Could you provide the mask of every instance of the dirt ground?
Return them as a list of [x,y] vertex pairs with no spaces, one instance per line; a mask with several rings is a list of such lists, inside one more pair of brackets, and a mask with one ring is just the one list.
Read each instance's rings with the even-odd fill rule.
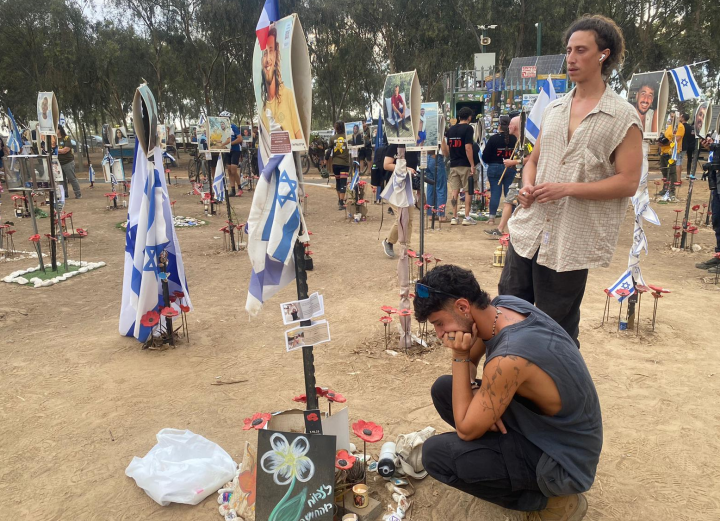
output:
[[[257,438],[241,428],[245,416],[294,407],[293,396],[304,392],[301,352],[285,353],[279,303],[296,298],[293,284],[270,301],[258,318],[250,320],[244,310],[251,265],[245,252],[224,252],[220,229],[226,216],[213,217],[209,226],[177,230],[195,311],[190,316],[190,341],[168,351],[143,351],[134,339],[119,336],[118,327],[124,256],[124,234],[116,228],[126,211],[107,211],[104,194],[110,187],[100,182],[93,190],[83,182],[83,198],[67,202],[76,226],[90,230],[83,246],[83,260],[105,261],[108,266],[49,288],[35,289],[0,282],[0,518],[4,520],[219,520],[215,493],[198,506],[158,506],[123,473],[133,456],[143,456],[155,443],[155,435],[163,428],[189,429],[216,442],[239,462],[244,441]],[[720,412],[720,354],[716,323],[720,289],[701,280],[708,275],[693,266],[711,255],[714,236],[704,225],[695,240],[703,249],[698,254],[670,251],[676,204],[655,206],[663,226],[646,225],[651,253],[641,261],[646,280],[673,291],[659,302],[656,332],[651,332],[652,298],[642,299],[640,334],[616,331],[618,303],[611,304],[611,322],[600,326],[605,298],[603,290],[625,270],[633,224],[628,211],[611,268],[591,270],[582,309],[581,349],[595,381],[603,409],[605,442],[595,483],[588,495],[590,520],[658,520],[695,521],[720,519]],[[316,176],[309,176],[307,224],[312,233],[315,268],[309,275],[309,290],[323,293],[333,341],[315,348],[317,383],[345,394],[352,422],[362,418],[383,425],[387,439],[431,425],[441,432],[448,431],[432,406],[429,390],[437,376],[450,372],[449,354],[442,348],[392,357],[384,353],[380,305],[397,305],[396,262],[384,257],[380,242],[393,223],[386,213],[380,233],[380,206],[370,206],[367,223],[352,224],[336,208],[336,192]],[[426,251],[473,270],[482,286],[494,294],[501,270],[492,266],[492,253],[497,244],[481,231],[487,226],[444,226],[426,234]],[[521,516],[467,496],[429,478],[418,484],[410,520],[517,520]],[[177,214],[202,218],[202,207],[186,183],[169,187]],[[8,194],[2,196],[2,221],[15,220],[16,242],[25,250],[31,221],[13,219]],[[231,201],[241,219],[247,218],[252,192]],[[35,263],[27,260],[0,263],[0,277]],[[706,183],[697,182],[693,201],[700,203],[709,199]],[[249,379],[246,383],[212,386],[218,376],[224,379]],[[387,505],[388,495],[376,481],[372,493]],[[70,258],[78,259],[77,244],[70,244]],[[417,248],[419,225],[416,217],[413,243]],[[40,220],[41,233],[47,233],[48,220]]]

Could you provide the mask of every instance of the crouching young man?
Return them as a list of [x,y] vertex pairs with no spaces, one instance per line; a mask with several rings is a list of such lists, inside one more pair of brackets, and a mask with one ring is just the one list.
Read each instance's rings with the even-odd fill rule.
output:
[[[437,480],[474,496],[507,508],[525,512],[527,520],[577,521],[585,517],[587,502],[582,493],[590,488],[594,480],[602,445],[602,421],[598,396],[586,365],[572,338],[547,315],[526,301],[513,296],[499,296],[491,301],[470,271],[453,265],[441,265],[430,271],[416,284],[414,304],[415,316],[418,321],[429,321],[450,352],[452,375],[441,376],[433,385],[431,395],[438,414],[456,430],[426,440],[423,449],[423,464],[428,473]],[[486,355],[480,380],[476,378],[480,361]]]

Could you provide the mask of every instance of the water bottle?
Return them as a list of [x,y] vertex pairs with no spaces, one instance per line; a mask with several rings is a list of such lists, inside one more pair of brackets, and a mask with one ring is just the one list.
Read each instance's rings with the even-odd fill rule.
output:
[[395,472],[396,444],[393,442],[387,442],[382,445],[377,468],[377,471],[380,476],[384,478],[391,478]]

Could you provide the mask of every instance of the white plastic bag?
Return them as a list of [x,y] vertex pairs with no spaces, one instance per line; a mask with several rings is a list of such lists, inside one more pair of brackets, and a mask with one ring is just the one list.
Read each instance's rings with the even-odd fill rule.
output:
[[217,444],[189,431],[165,428],[156,435],[158,442],[143,458],[134,457],[124,472],[156,502],[166,507],[171,502],[195,505],[233,479],[237,466],[230,456]]

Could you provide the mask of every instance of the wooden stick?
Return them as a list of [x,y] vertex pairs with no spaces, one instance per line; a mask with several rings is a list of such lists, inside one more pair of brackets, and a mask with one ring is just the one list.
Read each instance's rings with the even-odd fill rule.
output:
[[[500,186],[501,183],[506,172],[508,168],[506,166],[498,182],[498,186]],[[511,155],[511,159],[514,156],[517,150],[520,141],[519,139],[516,143],[516,144]]]

